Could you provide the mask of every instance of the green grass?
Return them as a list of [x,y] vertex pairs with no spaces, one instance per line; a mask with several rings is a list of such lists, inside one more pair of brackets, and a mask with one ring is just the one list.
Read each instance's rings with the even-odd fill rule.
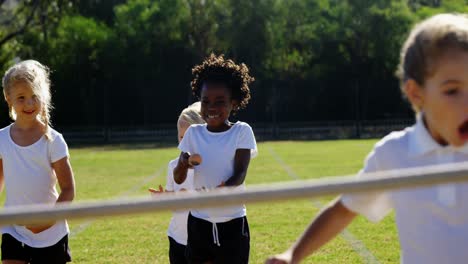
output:
[[[100,199],[113,199],[124,196],[148,196],[147,187],[165,183],[167,162],[178,155],[177,149],[172,147],[163,148],[150,145],[121,145],[115,146],[71,148],[71,159],[76,178],[77,192],[76,202]],[[168,263],[168,244],[166,232],[171,214],[167,213],[140,215],[102,219],[90,222],[88,227],[78,234],[71,237],[70,242],[74,263]],[[289,181],[293,179],[283,167],[287,166],[301,179],[310,179],[337,175],[354,174],[361,168],[366,155],[371,149],[376,140],[341,140],[335,141],[301,142],[268,142],[259,144],[259,156],[252,160],[247,178],[247,186],[262,183]],[[268,256],[285,250],[304,230],[319,209],[314,202],[307,200],[298,200],[288,202],[247,205],[248,215],[251,232],[251,263],[263,263]],[[362,218],[355,220],[349,228],[356,238],[361,241],[381,263],[397,263],[399,259],[399,248],[393,215],[378,224],[373,224]],[[365,263],[364,259],[355,251],[350,243],[339,236],[303,263]],[[69,221],[73,231],[84,221]],[[320,199],[321,204],[327,203],[332,197]]]

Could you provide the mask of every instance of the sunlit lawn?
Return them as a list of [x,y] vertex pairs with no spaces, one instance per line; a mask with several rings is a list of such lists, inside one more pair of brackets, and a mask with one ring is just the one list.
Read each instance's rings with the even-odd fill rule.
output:
[[[71,159],[76,178],[77,192],[76,202],[88,200],[114,199],[129,196],[146,196],[148,187],[165,183],[167,162],[177,156],[179,151],[174,147],[164,147],[148,144],[90,147],[71,147]],[[84,221],[69,221],[72,232],[70,243],[74,263],[168,263],[168,243],[166,232],[171,213],[168,212]],[[366,154],[371,150],[375,140],[342,140],[340,141],[290,142],[273,142],[259,143],[259,156],[252,160],[247,178],[247,186],[262,183],[290,181],[297,177],[307,179],[356,173],[361,168]],[[266,257],[286,249],[301,233],[317,212],[319,206],[329,201],[332,196],[318,201],[302,200],[289,202],[247,205],[251,234],[251,263],[263,263]],[[358,218],[349,229],[355,239],[351,241],[340,236],[303,263],[366,263],[365,259],[355,247],[356,243],[361,243],[382,263],[397,263],[399,259],[398,241],[392,215],[380,223],[373,224],[362,218]]]

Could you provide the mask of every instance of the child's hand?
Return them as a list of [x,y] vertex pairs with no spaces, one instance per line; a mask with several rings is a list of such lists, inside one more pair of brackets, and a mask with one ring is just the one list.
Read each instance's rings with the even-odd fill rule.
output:
[[202,159],[201,155],[197,154],[192,154],[188,159],[188,161],[189,165],[193,167],[193,166],[197,166],[201,164],[202,163]]
[[148,189],[148,190],[151,194],[152,196],[157,195],[164,193],[164,190],[162,186],[160,185],[159,184],[158,190],[151,188]]
[[191,156],[189,152],[182,152],[180,155],[179,159],[179,163],[185,167],[191,168],[191,166],[189,162],[190,156]]
[[55,223],[56,222],[52,223],[51,223],[43,225],[31,225],[25,226],[26,228],[35,234],[42,232],[48,229],[54,225]]
[[292,259],[292,254],[288,251],[281,254],[271,257],[266,260],[265,264],[294,264],[297,262],[293,262]]

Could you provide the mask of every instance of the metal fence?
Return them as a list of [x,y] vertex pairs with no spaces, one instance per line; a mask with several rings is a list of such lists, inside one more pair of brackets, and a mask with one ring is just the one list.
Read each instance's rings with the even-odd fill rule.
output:
[[[309,122],[293,123],[280,123],[276,125],[269,123],[255,123],[251,125],[258,141],[275,140],[314,140],[337,139],[368,138],[379,138],[393,131],[402,129],[413,124],[415,120],[405,119],[393,120],[363,121],[359,123],[352,121]],[[85,143],[112,143],[135,142],[164,142],[168,143],[177,141],[177,130],[173,124],[164,124],[160,125],[141,127],[113,127],[109,128],[101,127],[67,127],[57,128],[64,136],[67,142],[74,144]]]

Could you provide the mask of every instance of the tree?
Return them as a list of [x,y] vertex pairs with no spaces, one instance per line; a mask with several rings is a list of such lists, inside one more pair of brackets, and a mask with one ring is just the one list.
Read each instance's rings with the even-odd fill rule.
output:
[[44,33],[44,39],[47,40],[47,34],[50,24],[55,24],[59,21],[61,16],[71,8],[71,1],[59,0],[40,0],[14,1],[2,0],[0,3],[0,27],[0,46],[17,37],[24,34],[29,31],[39,30]]
[[81,15],[81,16],[94,19],[104,23],[109,26],[113,25],[115,17],[114,7],[118,5],[123,4],[128,1],[124,0],[74,0],[74,8],[77,14]]
[[[187,28],[189,13],[188,6],[184,0],[161,0],[157,1],[141,0],[131,0],[126,3],[115,7],[116,16],[114,29],[119,40],[115,45],[119,46],[122,53],[115,61],[121,67],[114,72],[113,86],[122,88],[122,92],[114,94],[119,101],[127,101],[131,114],[124,110],[112,121],[116,123],[125,122],[137,122],[141,124],[153,124],[160,120],[171,121],[186,104],[186,92],[189,87],[190,69],[193,59],[188,38],[189,33]],[[176,104],[160,98],[180,98]],[[117,120],[118,116],[128,116],[128,118]],[[166,113],[160,116],[156,113]]]
[[186,0],[187,5],[189,12],[187,27],[188,39],[191,48],[195,55],[196,60],[200,61],[212,52],[219,52],[227,44],[218,36],[222,30],[223,24],[227,21],[229,14],[228,15],[229,10],[226,6],[225,0]]

